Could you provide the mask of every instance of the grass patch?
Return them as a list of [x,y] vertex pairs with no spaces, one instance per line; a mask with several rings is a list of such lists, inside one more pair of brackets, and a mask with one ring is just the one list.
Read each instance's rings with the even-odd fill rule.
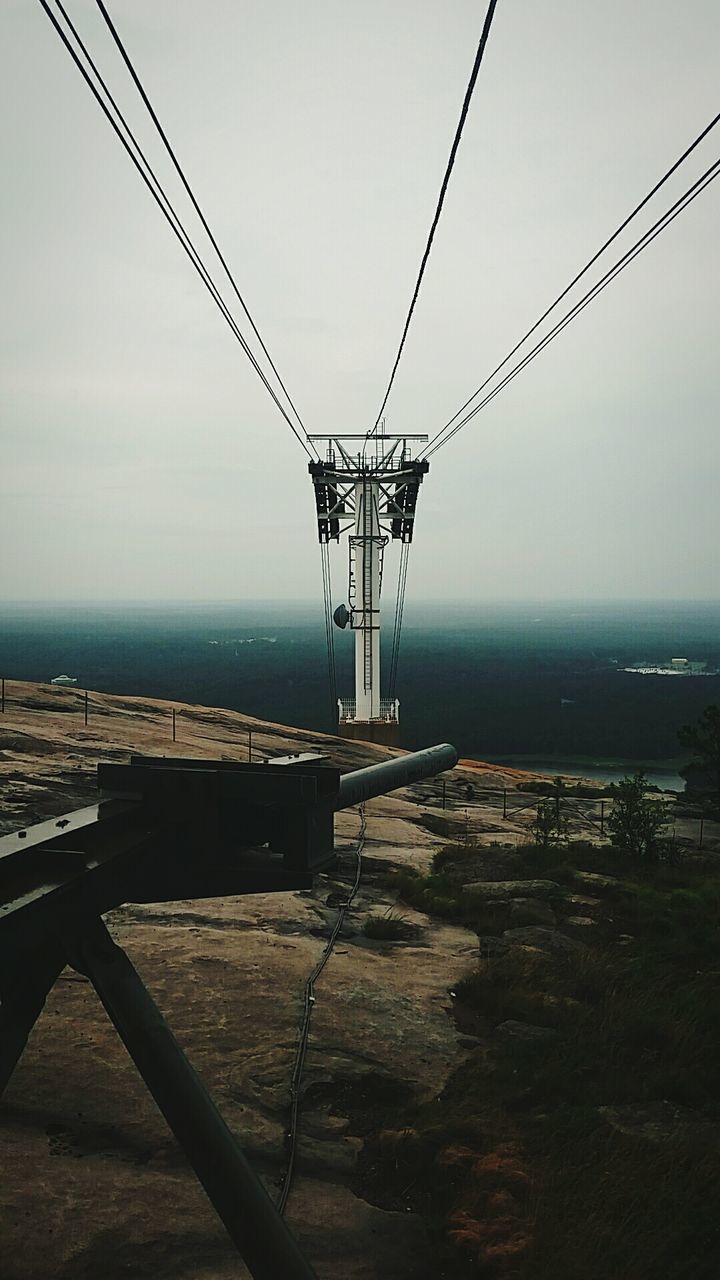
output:
[[498,933],[509,927],[509,906],[507,902],[491,900],[480,890],[451,878],[445,871],[424,876],[404,870],[388,877],[387,884],[401,901],[427,914],[474,928],[480,933]]
[[465,844],[449,844],[434,854],[432,863],[434,871],[440,873],[448,867],[457,867],[461,869],[472,859],[477,859],[479,852],[478,846],[469,842]]
[[391,908],[381,915],[370,915],[363,924],[362,931],[365,936],[372,939],[397,941],[414,939],[419,933],[417,926],[408,921],[405,916]]

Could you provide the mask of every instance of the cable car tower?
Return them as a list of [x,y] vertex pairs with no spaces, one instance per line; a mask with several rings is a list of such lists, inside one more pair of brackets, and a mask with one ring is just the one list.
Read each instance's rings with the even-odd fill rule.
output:
[[[349,559],[348,604],[334,609],[333,620],[342,630],[349,625],[355,636],[355,696],[338,698],[338,731],[341,736],[394,745],[399,745],[399,702],[394,696],[394,672],[392,663],[390,697],[381,697],[380,656],[380,602],[385,548],[391,539],[403,543],[398,591],[404,590],[403,567],[412,538],[419,487],[430,466],[427,460],[413,458],[412,442],[427,442],[427,435],[388,435],[383,432],[360,435],[310,435],[308,441],[325,443],[325,456],[308,464],[314,488],[320,544],[338,541],[348,531]],[[397,610],[395,649],[399,640]]]

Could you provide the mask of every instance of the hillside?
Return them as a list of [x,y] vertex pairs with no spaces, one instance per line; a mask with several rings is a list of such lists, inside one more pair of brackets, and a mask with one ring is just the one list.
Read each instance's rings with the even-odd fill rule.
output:
[[[12,1269],[2,1280],[127,1275],[218,1277],[238,1275],[236,1256],[137,1077],[87,982],[69,971],[55,989],[4,1099],[3,1160],[13,1171],[0,1192],[0,1213]],[[463,1057],[462,1037],[453,1025],[448,988],[464,972],[477,944],[472,932],[422,918],[417,944],[401,947],[369,942],[357,930],[363,918],[392,904],[381,883],[384,872],[407,865],[426,871],[442,840],[420,820],[442,812],[402,793],[370,803],[365,874],[345,938],[323,976],[307,1066],[300,1171],[287,1210],[322,1277],[419,1276],[427,1246],[418,1216],[384,1212],[356,1195],[350,1187],[360,1141],[347,1135],[347,1123],[332,1105],[333,1090],[364,1089],[370,1096],[431,1096]],[[122,908],[109,919],[114,934],[129,953],[249,1154],[276,1187],[281,1172],[289,1083],[305,978],[319,956],[336,913],[326,902],[349,868],[359,817],[352,811],[337,816],[338,878],[319,877],[314,893]],[[86,727],[82,694],[68,688],[12,683],[0,727],[1,830],[6,832],[88,803],[95,797],[95,768],[98,760],[125,760],[133,752],[246,760],[251,731],[253,759],[294,750],[321,749],[345,770],[391,754],[382,748],[327,738],[218,710],[91,693]],[[512,771],[492,770],[483,775],[486,785],[514,784]],[[466,773],[458,768],[449,782],[456,795]],[[171,741],[174,708],[177,740]]]
[[[483,1148],[457,1094],[476,1099],[478,1062],[491,1059],[501,1026],[548,1022],[518,994],[509,1012],[467,975],[509,952],[541,966],[544,953],[583,954],[592,935],[605,935],[607,908],[592,876],[546,899],[554,873],[527,866],[514,848],[527,839],[537,797],[522,790],[537,777],[467,762],[444,779],[428,781],[368,803],[362,883],[334,953],[318,984],[303,1090],[298,1171],[287,1214],[322,1280],[418,1280],[478,1273],[478,1258],[490,1258],[461,1185],[491,1135],[504,1166],[505,1260],[491,1264],[505,1274],[527,1248],[527,1210],[507,1214],[508,1185],[528,1176],[518,1158],[518,1123],[484,1121]],[[144,1089],[85,978],[68,970],[58,982],[3,1100],[1,1224],[5,1249],[1,1280],[75,1280],[129,1275],[221,1280],[243,1273],[219,1223]],[[129,954],[273,1195],[284,1170],[289,1090],[306,978],[319,957],[354,872],[360,816],[348,810],[337,817],[338,870],[317,879],[312,892],[121,907],[107,918],[113,934]],[[318,749],[345,770],[388,756],[389,751],[253,720],[234,712],[91,693],[86,726],[83,698],[77,690],[13,683],[0,724],[0,821],[5,832],[93,801],[95,764],[139,753],[247,759],[249,732],[254,759],[289,751]],[[571,818],[575,836],[588,835],[593,823],[577,804]],[[717,846],[718,831],[707,829],[706,842]]]

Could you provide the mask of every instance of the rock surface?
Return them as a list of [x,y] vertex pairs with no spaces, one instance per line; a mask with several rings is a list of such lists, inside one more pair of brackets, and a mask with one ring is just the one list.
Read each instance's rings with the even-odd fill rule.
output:
[[[514,921],[535,919],[498,937],[480,938],[481,954],[524,946],[572,956],[584,945],[550,927],[552,882],[513,880],[512,846],[527,838],[534,810],[518,808],[512,789],[533,776],[470,761],[445,776],[447,811],[440,780],[429,780],[370,802],[360,890],[330,961],[317,983],[301,1097],[297,1172],[288,1201],[288,1218],[322,1280],[435,1280],[424,1219],[367,1204],[352,1188],[362,1137],[348,1119],[391,1113],[407,1098],[434,1098],[474,1042],[455,1028],[450,991],[479,956],[476,934],[402,907],[417,936],[395,946],[363,938],[363,921],[395,905],[385,886],[386,872],[408,867],[426,873],[436,852],[471,835],[488,898],[509,902]],[[3,1100],[0,1133],[1,1280],[119,1280],[128,1276],[168,1280],[223,1280],[247,1274],[121,1045],[88,982],[68,970],[54,988]],[[303,990],[354,875],[359,816],[351,811],[336,815],[337,868],[307,892],[122,906],[108,916],[109,928],[130,957],[273,1196],[285,1170],[290,1082],[303,1008]],[[96,799],[95,771],[98,760],[128,761],[129,753],[247,760],[250,732],[254,760],[291,751],[320,750],[343,770],[391,757],[390,749],[266,723],[225,710],[91,693],[86,727],[81,691],[11,682],[6,691],[6,711],[0,722],[0,833],[67,812]],[[579,897],[611,887],[608,878],[591,877],[579,885],[578,914],[592,916]],[[547,1038],[547,1028],[505,1026],[503,1033]],[[502,818],[504,788],[510,797],[507,820]],[[574,817],[573,834],[587,834]]]
[[585,950],[583,943],[556,930],[542,927],[528,926],[504,931],[503,938],[510,943],[552,953],[565,954],[576,954]]
[[468,885],[475,896],[504,899],[552,897],[560,892],[558,884],[554,881],[538,879],[520,880],[471,881]]
[[529,1043],[541,1043],[554,1040],[557,1036],[555,1029],[530,1024],[515,1020],[507,1020],[497,1026],[497,1033],[504,1038]]
[[[2,1101],[0,1212],[3,1280],[118,1280],[121,1276],[218,1280],[247,1274],[86,980],[67,970],[53,990]],[[367,805],[366,869],[344,932],[318,982],[303,1079],[297,1165],[286,1214],[322,1280],[428,1277],[428,1244],[423,1219],[366,1204],[351,1188],[362,1139],[347,1130],[349,1111],[409,1096],[434,1097],[465,1052],[449,1011],[448,987],[465,973],[476,951],[475,935],[408,910],[405,914],[422,935],[400,947],[361,947],[363,919],[392,906],[380,881],[388,869],[408,865],[424,871],[444,841],[419,822],[421,811],[411,789]],[[336,816],[338,866],[329,877],[318,877],[312,892],[123,906],[107,917],[110,930],[129,955],[270,1192],[276,1195],[285,1169],[290,1082],[303,1006],[303,988],[338,914],[327,898],[344,899],[354,874],[359,818],[355,810]],[[177,707],[178,742],[172,743],[167,705],[93,694],[87,730],[73,691],[24,688],[22,711],[9,705],[0,727],[1,823],[5,831],[87,804],[95,798],[94,770],[98,759],[128,760],[129,752],[246,758],[248,726],[253,730],[253,752],[264,755],[320,747],[344,768],[359,767],[392,754],[383,748],[329,739],[202,708]]]
[[512,900],[510,907],[510,918],[514,926],[533,925],[551,927],[555,925],[556,921],[555,912],[547,903],[535,898],[518,898]]
[[668,1102],[636,1106],[601,1106],[598,1111],[612,1128],[621,1133],[643,1138],[654,1145],[688,1145],[699,1148],[720,1149],[720,1124],[709,1120],[687,1108]]

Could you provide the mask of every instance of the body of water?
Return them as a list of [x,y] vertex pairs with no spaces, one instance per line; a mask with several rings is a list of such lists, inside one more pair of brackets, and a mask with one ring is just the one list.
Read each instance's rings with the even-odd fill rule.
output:
[[492,760],[491,762],[539,773],[547,774],[553,777],[559,775],[581,778],[604,783],[618,782],[627,775],[642,771],[650,785],[656,786],[663,790],[680,791],[684,789],[684,780],[675,769],[661,769],[645,761],[616,761],[555,760],[527,758],[523,755]]
[[[663,774],[679,757],[677,727],[695,720],[709,702],[720,702],[720,677],[670,679],[622,671],[622,667],[662,665],[675,656],[720,667],[720,603],[417,604],[410,601],[406,608],[398,681],[403,745],[413,749],[439,740],[452,740],[464,756],[507,761],[522,755],[527,767],[570,770],[601,777],[639,761]],[[75,676],[80,688],[171,699],[236,709],[262,718],[320,730],[332,727],[321,602],[87,605],[7,604],[0,606],[0,676],[45,681],[60,674]],[[335,632],[339,695],[352,693],[352,636]]]

